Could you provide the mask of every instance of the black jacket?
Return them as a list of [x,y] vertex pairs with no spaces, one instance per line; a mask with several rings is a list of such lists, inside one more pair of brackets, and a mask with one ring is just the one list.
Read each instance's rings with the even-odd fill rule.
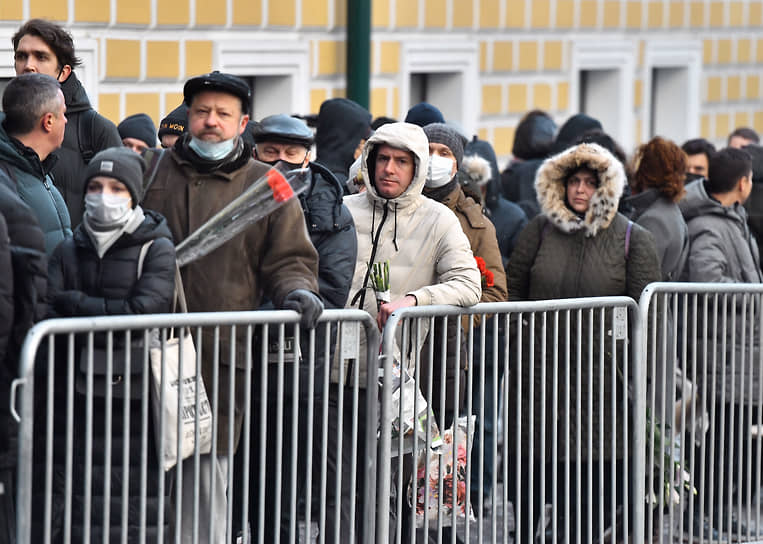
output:
[[104,149],[122,145],[117,128],[113,123],[93,110],[84,88],[77,78],[74,72],[61,85],[65,99],[67,123],[62,146],[53,153],[60,158],[51,171],[55,186],[59,189],[66,203],[73,227],[79,225],[84,211],[83,199],[84,191],[84,173],[87,164],[94,154]]
[[506,168],[501,174],[501,186],[506,199],[519,205],[527,216],[528,220],[531,219],[540,213],[540,206],[538,202],[535,186],[535,177],[538,170],[543,162],[543,159],[534,159],[525,161],[511,161]]
[[340,98],[325,101],[321,106],[318,117],[318,124],[315,141],[317,154],[316,161],[323,165],[334,174],[337,179],[343,186],[347,180],[350,167],[355,159],[353,155],[361,140],[369,137],[370,131],[371,114],[364,108],[351,100]]
[[300,201],[311,240],[319,255],[319,264],[318,281],[320,293],[324,300],[326,308],[340,309],[345,307],[353,277],[357,253],[357,240],[353,218],[342,201],[343,189],[336,177],[325,167],[313,161],[310,165],[312,183],[309,189],[299,195]]

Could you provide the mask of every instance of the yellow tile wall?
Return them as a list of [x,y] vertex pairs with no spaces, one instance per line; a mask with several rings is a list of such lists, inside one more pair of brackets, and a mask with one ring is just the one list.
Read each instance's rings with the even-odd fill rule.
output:
[[484,73],[488,71],[488,63],[487,56],[489,44],[484,41],[479,42],[480,68],[480,72]]
[[731,131],[731,122],[730,117],[728,113],[720,113],[715,115],[715,137],[725,139]]
[[497,41],[493,45],[493,71],[509,71],[513,69],[513,42]]
[[741,99],[741,80],[740,76],[736,75],[737,76],[729,76],[727,80],[726,87],[726,101],[735,101]]
[[522,28],[525,24],[525,10],[527,9],[527,5],[532,0],[506,0],[506,26],[510,28]]
[[519,83],[520,84],[508,84],[509,101],[508,110],[511,113],[524,113],[528,108],[527,85]]
[[211,41],[197,40],[185,41],[185,77],[190,77],[194,75],[198,75],[210,72],[212,68],[213,45]]
[[[227,5],[219,2],[196,2],[195,17],[196,25],[202,26],[225,25],[227,21]],[[234,0],[232,8],[232,18],[235,23],[239,25],[256,24],[251,21],[253,7],[242,0]]]
[[724,16],[724,2],[720,2],[716,1],[710,3],[710,17],[709,22],[710,26],[715,27],[721,27],[725,25]]
[[640,108],[642,105],[643,96],[642,98],[643,81],[639,79],[634,81],[634,108]]
[[748,25],[753,28],[763,26],[763,5],[759,2],[751,2],[748,7]]
[[157,16],[157,23],[160,25],[187,25],[190,19],[189,4],[188,0],[157,0],[156,4]]
[[705,3],[702,1],[692,1],[690,5],[690,25],[696,28],[705,26]]
[[562,52],[563,50],[561,41],[548,41],[544,43],[543,58],[543,66],[545,70],[561,70],[563,65]]
[[673,28],[684,27],[685,6],[684,2],[678,2],[674,1],[669,3],[669,26]]
[[454,28],[471,28],[473,24],[474,18],[473,0],[459,0],[452,3],[453,16],[452,23]]
[[582,28],[595,28],[598,23],[597,16],[598,18],[598,2],[595,0],[581,0],[580,5],[580,9],[579,26]]
[[54,0],[29,0],[29,8],[30,18],[43,18],[55,21],[66,21],[68,18],[68,4],[65,2]]
[[276,26],[294,26],[296,23],[296,11],[295,0],[268,0],[268,24]]
[[732,62],[732,58],[731,39],[719,39],[717,43],[717,62],[720,64],[727,64]]
[[334,15],[334,26],[343,28],[347,26],[347,0],[335,0]]
[[701,125],[700,133],[701,137],[707,139],[712,139],[711,126],[711,117],[707,114],[702,114],[700,120],[700,127]]
[[164,94],[165,102],[165,110],[162,114],[162,117],[166,116],[170,112],[183,103],[184,98],[182,92],[172,93],[174,92],[169,92]]
[[750,115],[746,112],[738,112],[734,114],[734,120],[733,124],[734,128],[739,127],[750,126]]
[[496,28],[499,26],[500,18],[500,0],[481,0],[479,5],[480,7],[480,17],[479,22],[481,28]]
[[117,23],[124,24],[149,25],[150,21],[151,9],[151,4],[150,0],[117,0]]
[[713,76],[707,78],[707,102],[717,102],[721,100],[721,77],[717,76]]
[[390,0],[374,0],[371,3],[372,12],[371,16],[372,16],[371,22],[373,27],[387,27],[390,23],[390,6],[389,4]]
[[503,113],[502,98],[502,86],[498,84],[486,84],[482,86],[482,113],[486,115],[494,115]]
[[533,85],[533,108],[548,111],[552,110],[552,90],[550,85],[546,83],[538,83]]
[[757,63],[763,62],[763,39],[759,39],[757,40],[756,55],[756,62],[759,62]]
[[751,40],[747,39],[740,39],[737,43],[737,62],[742,63],[749,63],[752,57],[751,50],[752,46],[751,44]]
[[[99,0],[76,0],[74,8],[74,18],[79,22],[90,22],[107,23],[110,19],[110,3]],[[6,4],[6,0],[0,3],[0,19],[6,19],[3,15],[3,5]]]
[[550,24],[550,15],[551,13],[550,0],[532,0],[531,5],[531,24],[533,28],[547,28]]
[[120,106],[120,95],[116,93],[99,93],[99,99],[98,112],[105,117],[117,124],[121,121]]
[[640,28],[642,23],[642,5],[640,1],[629,0],[626,4],[626,28]]
[[141,61],[140,46],[140,41],[136,40],[126,40],[106,39],[106,78],[133,79],[138,79],[140,76]]
[[146,77],[152,79],[176,79],[180,76],[179,67],[179,45],[177,41],[150,41],[146,43]]
[[753,127],[758,133],[763,132],[763,111],[758,111],[754,113]]
[[497,155],[507,155],[511,153],[515,131],[515,127],[496,127],[493,131],[493,146]]
[[0,4],[0,20],[23,20],[23,0],[3,0]]
[[559,82],[557,85],[557,111],[566,111],[569,107],[569,82]]
[[705,39],[703,42],[703,63],[706,65],[710,64],[714,62],[714,41],[711,39]]
[[647,23],[649,28],[659,28],[663,26],[664,16],[664,5],[661,0],[651,1],[647,6]]
[[481,140],[485,140],[486,142],[489,138],[488,131],[488,129],[484,128],[479,128],[477,131],[478,138]]
[[399,72],[400,58],[400,42],[386,41],[380,44],[380,69],[381,73],[390,74],[395,74]]
[[744,15],[743,13],[744,7],[742,2],[732,1],[729,5],[729,25],[733,27],[739,27],[744,26]]
[[303,26],[310,27],[324,27],[328,26],[329,16],[329,9],[328,0],[310,0],[309,6],[304,4],[301,13],[302,18],[301,20]]
[[318,46],[319,54],[318,67],[317,71],[319,75],[327,75],[344,74],[346,71],[346,42],[342,41],[319,41]]
[[409,28],[418,26],[419,18],[419,11],[418,2],[413,2],[406,0],[397,0],[396,20],[396,24],[398,27]]
[[328,97],[328,93],[327,89],[311,89],[310,94],[310,113],[316,114],[319,112],[320,106]]
[[574,16],[575,4],[574,0],[557,0],[556,11],[556,28],[572,28],[574,24]]
[[159,103],[160,97],[158,93],[125,93],[125,112],[124,117],[138,113],[146,113],[151,117],[155,124],[158,124],[159,118]]
[[519,69],[523,71],[529,71],[536,70],[538,66],[538,46],[536,42],[523,41],[519,43]]
[[446,0],[426,0],[425,7],[425,26],[428,28],[444,28],[446,25]]
[[621,16],[621,8],[622,10],[621,2],[614,0],[608,0],[604,2],[604,28],[616,28],[620,26]]
[[756,75],[752,75],[746,77],[746,98],[751,100],[759,98],[760,94],[760,77]]
[[383,115],[388,115],[387,106],[387,88],[374,88],[370,90],[369,103],[369,110],[374,118]]

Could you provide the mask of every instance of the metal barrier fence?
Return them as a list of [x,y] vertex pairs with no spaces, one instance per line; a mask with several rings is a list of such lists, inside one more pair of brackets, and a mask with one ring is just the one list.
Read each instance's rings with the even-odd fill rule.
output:
[[[238,534],[244,542],[292,542],[310,540],[317,527],[319,543],[339,534],[341,523],[350,524],[351,538],[369,543],[374,533],[375,448],[357,462],[344,467],[336,455],[336,440],[349,442],[353,455],[360,444],[375,442],[377,422],[376,380],[369,381],[368,394],[360,398],[358,380],[342,389],[330,385],[329,367],[333,357],[343,360],[373,359],[378,355],[379,335],[375,321],[365,312],[350,310],[325,311],[316,330],[300,331],[298,314],[288,311],[127,316],[48,320],[33,327],[25,341],[20,360],[20,378],[13,383],[11,405],[20,419],[17,494],[17,542],[235,542]],[[184,431],[201,445],[206,432],[199,423],[211,409],[210,454],[194,453],[165,472],[173,445],[180,449]],[[168,335],[169,327],[190,331],[196,351],[191,356],[192,375],[183,364],[176,380],[170,376],[167,361],[174,352],[183,360],[191,348],[182,342],[174,349]],[[173,388],[177,396],[175,440],[166,438],[174,424],[165,410],[152,410],[151,401],[165,407]],[[342,504],[342,477],[358,483],[359,496]],[[204,402],[198,377],[203,376],[209,403]],[[195,421],[190,432],[183,424],[183,415]],[[155,397],[151,396],[157,378],[164,384]]]
[[702,542],[750,542],[763,540],[761,480],[763,433],[763,399],[761,338],[763,287],[759,284],[695,284],[657,283],[646,287],[640,302],[640,320],[644,325],[644,348],[648,379],[647,414],[649,421],[647,436],[647,496],[651,498],[646,523],[647,542],[673,542],[681,538]]
[[[645,434],[645,369],[636,339],[640,334],[636,302],[623,296],[606,298],[483,304],[470,308],[422,307],[402,309],[391,316],[383,330],[380,379],[382,389],[378,479],[376,542],[498,542],[533,542],[536,535],[544,542],[643,542]],[[500,418],[503,422],[502,445],[498,430]]]

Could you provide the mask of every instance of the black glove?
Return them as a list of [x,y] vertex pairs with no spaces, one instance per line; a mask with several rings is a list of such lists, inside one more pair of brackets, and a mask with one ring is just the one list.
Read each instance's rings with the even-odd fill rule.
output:
[[301,314],[301,326],[310,329],[314,329],[324,308],[322,301],[316,294],[304,289],[297,289],[288,293],[285,297],[282,304],[282,309],[293,310]]

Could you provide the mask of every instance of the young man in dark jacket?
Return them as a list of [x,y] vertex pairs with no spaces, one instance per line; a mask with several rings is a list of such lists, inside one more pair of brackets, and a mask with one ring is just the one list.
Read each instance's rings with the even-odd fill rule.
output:
[[52,171],[52,179],[64,197],[71,219],[72,225],[76,227],[80,223],[83,211],[83,175],[88,162],[99,151],[110,147],[121,146],[121,139],[115,125],[95,111],[91,106],[84,88],[73,71],[82,62],[76,57],[71,35],[57,24],[41,19],[31,19],[22,25],[12,38],[14,49],[14,66],[16,75],[33,72],[49,75],[59,82],[64,95],[67,111],[68,123],[61,148],[55,153],[60,159]]

